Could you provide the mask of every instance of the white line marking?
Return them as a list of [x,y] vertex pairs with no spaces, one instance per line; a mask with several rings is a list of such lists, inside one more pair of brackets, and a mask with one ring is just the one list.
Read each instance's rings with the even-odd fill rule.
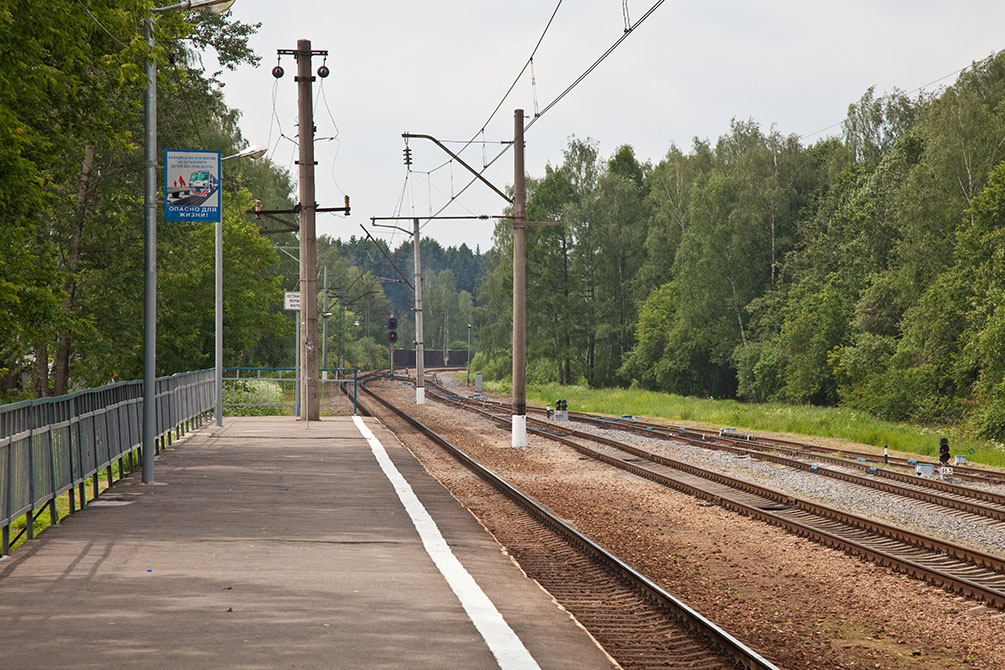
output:
[[486,595],[452,552],[432,518],[421,503],[408,483],[394,465],[383,446],[359,416],[353,416],[354,423],[368,443],[380,467],[393,486],[400,500],[412,521],[428,554],[459,600],[462,606],[494,655],[501,670],[541,670],[538,664]]

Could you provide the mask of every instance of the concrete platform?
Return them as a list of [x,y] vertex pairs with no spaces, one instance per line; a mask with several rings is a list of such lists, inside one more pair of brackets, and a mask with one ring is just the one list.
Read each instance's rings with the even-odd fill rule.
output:
[[616,667],[590,637],[503,553],[497,543],[378,421],[365,422],[432,519],[450,550],[504,620],[501,626],[484,603],[464,606],[429,550],[420,533],[366,439],[351,418],[328,419],[308,425],[284,417],[228,418],[223,427],[209,426],[173,446],[156,460],[154,485],[142,485],[137,474],[120,482],[85,509],[0,561],[0,645],[8,668],[388,668],[474,670],[486,668],[598,669]]

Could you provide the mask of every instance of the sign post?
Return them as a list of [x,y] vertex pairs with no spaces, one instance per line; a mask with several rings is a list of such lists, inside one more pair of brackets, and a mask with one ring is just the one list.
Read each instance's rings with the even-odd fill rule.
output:
[[296,385],[294,402],[293,417],[300,416],[301,412],[301,391],[300,376],[301,372],[300,365],[300,323],[299,314],[301,307],[301,293],[298,291],[284,293],[284,310],[297,312],[295,341],[296,339],[295,356],[295,383]]

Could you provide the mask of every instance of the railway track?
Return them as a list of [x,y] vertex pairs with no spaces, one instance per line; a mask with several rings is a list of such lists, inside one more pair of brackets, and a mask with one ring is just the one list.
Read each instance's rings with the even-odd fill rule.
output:
[[[920,477],[915,474],[892,469],[888,466],[914,469],[920,462],[916,459],[888,457],[888,463],[884,463],[882,458],[868,453],[837,449],[779,439],[737,434],[721,434],[715,431],[678,427],[640,421],[601,417],[584,413],[570,413],[570,419],[599,426],[652,436],[660,436],[695,443],[707,448],[731,447],[752,453],[778,453],[799,459],[807,459],[853,469],[902,482],[912,482],[924,486],[945,491],[965,491],[968,495],[1005,504],[1005,496],[989,493],[984,497],[984,492],[942,480]],[[1005,475],[990,470],[956,466],[953,470],[953,479],[990,484],[1005,484]]]
[[[639,430],[623,423],[617,424],[602,420],[588,422],[597,427],[619,429],[649,437],[681,442],[702,448],[726,451],[835,479],[934,505],[1001,522],[1005,520],[1005,495],[948,482],[867,466],[862,474],[849,473],[844,469],[822,467],[806,460],[805,454],[799,453],[797,457],[773,453],[774,447],[752,442],[735,442],[688,431],[677,432],[660,428]],[[829,462],[842,468],[853,467],[844,459],[817,457],[812,460]]]
[[[598,428],[623,431],[647,437],[679,442],[705,449],[724,451],[785,466],[953,510],[971,516],[970,520],[979,521],[981,517],[1005,526],[1005,495],[951,482],[908,474],[841,458],[822,455],[810,451],[815,445],[802,445],[806,449],[797,449],[780,446],[783,442],[789,444],[802,444],[788,441],[767,441],[749,436],[722,436],[714,432],[579,413],[569,411],[569,418]],[[474,404],[509,412],[509,404],[487,401],[479,401]],[[973,475],[969,479],[987,482],[994,481],[991,475]],[[544,416],[546,410],[528,407],[528,411]],[[815,462],[829,463],[843,469],[821,467]],[[441,394],[453,397],[451,392],[441,386],[437,386]],[[850,468],[859,470],[861,474],[846,472]],[[559,423],[550,423],[557,431]]]
[[[873,468],[872,464],[897,467],[913,471],[922,459],[891,456],[880,457],[872,453],[814,445],[786,439],[741,434],[721,435],[717,431],[678,428],[678,431],[702,435],[707,439],[717,439],[734,443],[746,443],[757,449],[769,448],[782,452],[813,458],[827,462],[863,469]],[[1005,473],[979,467],[963,465],[953,466],[954,477],[968,481],[995,484],[1005,483]],[[642,422],[644,426],[659,425]]]
[[507,541],[507,550],[515,555],[524,571],[537,581],[580,621],[611,655],[627,670],[648,670],[652,668],[708,668],[776,669],[775,665],[614,556],[538,503],[483,466],[445,439],[370,391],[363,382],[363,409],[372,413],[374,403],[444,449],[506,498],[514,511],[507,516],[507,533],[518,538],[515,548]]
[[[716,503],[727,508],[784,528],[799,535],[865,558],[954,592],[1005,608],[1005,558],[848,513],[719,473],[679,462],[619,441],[534,419],[528,419],[528,431],[565,444],[588,456],[664,485]],[[431,397],[463,406],[501,424],[509,425],[509,411],[502,412],[499,405],[490,408],[439,389],[429,393]]]
[[[938,480],[922,478],[910,473],[889,469],[888,466],[913,471],[924,459],[889,456],[880,457],[873,453],[824,446],[777,438],[736,433],[724,434],[719,431],[695,428],[676,427],[668,424],[647,422],[634,418],[630,419],[569,410],[568,415],[570,420],[588,423],[596,426],[627,431],[648,436],[661,435],[685,441],[697,440],[706,448],[729,445],[749,451],[774,451],[794,456],[866,471],[881,477],[887,477],[900,481],[922,481],[922,485],[952,491],[955,484]],[[1005,484],[1005,472],[969,465],[953,466],[953,478],[977,483]],[[483,399],[483,405],[510,409],[509,403]],[[545,408],[528,404],[526,409],[529,414],[545,415]]]

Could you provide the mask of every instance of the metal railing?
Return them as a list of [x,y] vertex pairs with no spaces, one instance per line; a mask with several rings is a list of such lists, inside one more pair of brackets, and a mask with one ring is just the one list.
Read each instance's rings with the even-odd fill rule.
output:
[[[34,538],[34,520],[48,508],[52,526],[59,522],[56,499],[64,493],[68,494],[70,514],[78,508],[86,506],[85,486],[89,478],[93,485],[93,498],[99,495],[99,472],[106,470],[108,482],[112,484],[113,462],[118,461],[119,479],[125,474],[125,463],[133,470],[141,463],[143,404],[142,381],[127,381],[57,397],[23,401],[0,406],[0,556],[9,555],[11,545],[25,533],[29,539]],[[183,373],[156,379],[156,452],[170,442],[174,430],[176,437],[202,423],[214,408],[214,370]],[[25,520],[25,528],[12,540],[11,527],[22,516]]]
[[[299,377],[295,368],[254,368],[237,367],[223,369],[223,405],[227,415],[298,415],[300,403],[299,390]],[[356,388],[358,371],[354,368],[322,369],[319,382],[320,408],[326,415],[356,414]]]

